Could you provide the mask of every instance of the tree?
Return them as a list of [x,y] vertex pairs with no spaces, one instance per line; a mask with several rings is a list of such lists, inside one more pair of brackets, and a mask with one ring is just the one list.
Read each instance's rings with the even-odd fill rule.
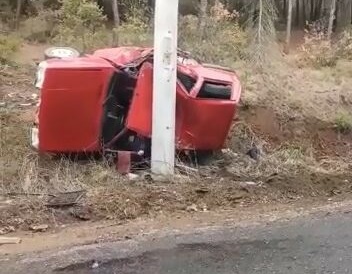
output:
[[336,21],[336,31],[339,32],[343,31],[347,26],[351,24],[352,18],[351,20],[352,14],[351,15],[352,9],[352,4],[351,0],[339,0],[336,8],[337,12]]
[[300,28],[304,28],[306,23],[305,12],[306,7],[305,6],[305,0],[297,0],[297,21],[298,25]]
[[329,19],[328,32],[327,36],[328,34],[328,40],[331,40],[331,38],[333,30],[333,25],[335,17],[336,5],[336,0],[331,0],[330,14]]
[[290,50],[291,33],[292,25],[292,14],[293,4],[293,0],[288,0],[288,4],[287,19],[287,23],[286,38],[285,49],[285,53],[288,54]]
[[114,23],[116,29],[117,28],[120,26],[120,18],[118,4],[117,0],[113,0],[111,1],[112,3],[112,7],[114,19]]
[[267,60],[270,60],[272,56],[272,52],[276,54],[278,49],[275,47],[276,35],[275,23],[277,19],[277,11],[276,6],[274,0],[251,0],[247,4],[255,4],[255,14],[253,14],[254,18],[250,18],[250,23],[248,27],[250,32],[252,32],[250,36],[249,45],[248,49],[250,53],[249,56],[250,60],[256,65],[260,66],[271,63]]
[[208,0],[200,0],[199,11],[199,29],[202,36],[203,38],[205,34],[206,23],[207,19],[207,14]]
[[113,31],[113,46],[118,46],[118,34],[117,32],[120,25],[120,18],[118,4],[117,0],[111,0],[112,4],[113,15],[114,19],[114,27],[115,27]]
[[18,29],[19,27],[20,16],[21,14],[23,1],[21,0],[17,0],[16,15],[15,24],[15,28]]
[[62,5],[59,11],[60,16],[59,18],[60,22],[57,29],[57,34],[54,38],[54,41],[60,45],[68,45],[76,47],[79,51],[85,52],[86,49],[90,49],[100,47],[100,44],[104,44],[103,37],[104,39],[103,32],[105,29],[106,16],[102,12],[101,8],[95,2],[88,0],[63,0]]

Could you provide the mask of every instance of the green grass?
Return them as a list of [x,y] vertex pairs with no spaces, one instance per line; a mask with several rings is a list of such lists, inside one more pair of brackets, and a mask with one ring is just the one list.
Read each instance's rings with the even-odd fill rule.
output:
[[342,133],[346,133],[351,132],[352,128],[352,115],[349,113],[345,111],[339,111],[337,114],[336,118],[335,116],[335,126],[338,132]]
[[0,63],[6,63],[10,60],[14,53],[16,53],[19,49],[21,41],[16,36],[10,35],[1,35],[0,33]]

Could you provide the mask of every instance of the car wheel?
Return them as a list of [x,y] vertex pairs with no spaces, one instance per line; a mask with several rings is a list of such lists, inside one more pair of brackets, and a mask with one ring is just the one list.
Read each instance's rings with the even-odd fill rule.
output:
[[54,58],[64,58],[79,57],[80,55],[80,54],[76,49],[68,47],[51,47],[47,49],[46,49],[44,53],[45,60],[51,59]]

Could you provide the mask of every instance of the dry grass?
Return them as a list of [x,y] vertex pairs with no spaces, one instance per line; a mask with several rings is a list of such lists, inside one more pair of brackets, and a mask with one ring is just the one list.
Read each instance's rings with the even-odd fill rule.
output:
[[[17,112],[1,112],[1,160],[3,164],[0,169],[1,179],[0,189],[2,194],[12,193],[13,204],[3,212],[0,225],[26,228],[33,223],[63,223],[75,220],[70,210],[53,209],[45,206],[48,194],[79,190],[88,191],[82,206],[89,212],[89,219],[104,218],[123,220],[136,218],[145,215],[163,214],[188,210],[211,210],[235,207],[242,203],[249,204],[255,201],[279,200],[287,198],[286,180],[292,181],[298,178],[309,180],[306,186],[305,181],[289,187],[299,197],[310,196],[311,179],[308,174],[316,172],[320,175],[325,171],[333,174],[337,172],[343,173],[347,170],[340,163],[342,159],[336,159],[330,163],[326,160],[320,163],[315,160],[312,151],[298,146],[287,145],[272,149],[270,144],[257,134],[247,125],[238,126],[234,141],[236,152],[230,150],[214,161],[211,166],[200,166],[197,172],[187,170],[168,182],[151,181],[143,177],[133,181],[119,175],[103,161],[87,160],[83,162],[66,159],[53,159],[46,157],[40,157],[28,148],[28,123],[21,120]],[[250,148],[253,143],[259,144],[263,151],[259,161],[252,160],[245,153],[246,148]],[[319,189],[319,193],[329,192],[339,182],[344,178],[339,178],[327,187],[318,183],[313,189]],[[283,177],[275,178],[275,185],[270,185],[265,182],[276,173]],[[257,186],[245,186],[247,181],[254,181]]]
[[304,119],[304,117],[314,117],[322,121],[333,123],[338,113],[338,111],[342,109],[347,112],[351,112],[352,98],[352,79],[351,62],[344,60],[339,60],[334,68],[329,67],[317,69],[313,68],[301,68],[296,66],[296,61],[295,57],[290,57],[283,62],[273,63],[269,71],[255,71],[245,65],[238,65],[237,68],[241,75],[241,78],[244,85],[244,91],[243,102],[249,106],[265,106],[273,109],[284,116]]
[[[332,169],[341,159],[331,162],[318,163],[309,150],[305,150],[298,146],[285,146],[270,150],[270,145],[249,129],[239,130],[237,136],[243,140],[238,145],[245,147],[258,142],[262,144],[265,152],[256,162],[241,152],[229,151],[213,162],[211,166],[199,167],[198,172],[183,172],[168,182],[151,181],[144,177],[132,181],[119,175],[102,161],[88,160],[83,162],[66,159],[52,159],[39,156],[28,148],[26,130],[28,125],[17,119],[18,115],[6,113],[2,118],[2,133],[1,160],[4,164],[1,168],[1,181],[0,189],[2,194],[10,193],[11,205],[1,209],[0,227],[11,227],[26,229],[32,224],[48,223],[53,225],[75,221],[81,218],[71,212],[77,208],[55,209],[45,206],[49,194],[79,190],[87,191],[86,197],[78,208],[79,212],[84,211],[85,216],[90,219],[99,219],[104,218],[121,220],[132,219],[142,216],[161,214],[168,214],[179,211],[203,211],[237,207],[239,205],[275,200],[284,201],[288,199],[328,194],[338,186],[346,192],[349,184],[343,183],[349,175],[332,175],[338,171],[344,174],[346,169]],[[328,170],[329,175],[319,175]],[[318,174],[316,178],[311,176],[312,172]],[[255,182],[254,186],[245,182]],[[332,178],[329,184],[326,178]]]
[[[213,161],[212,165],[200,167],[196,170],[188,169],[184,170],[174,178],[162,183],[142,177],[134,181],[120,176],[103,161],[87,160],[83,162],[66,159],[54,159],[39,155],[30,149],[28,144],[30,120],[22,118],[27,111],[19,109],[17,100],[28,100],[33,92],[28,74],[14,70],[0,71],[0,99],[10,103],[0,111],[0,227],[12,226],[26,228],[32,223],[42,223],[59,224],[79,219],[76,214],[72,214],[72,208],[58,209],[49,208],[45,204],[49,194],[80,190],[84,190],[88,193],[79,208],[85,210],[91,219],[102,218],[125,220],[147,215],[168,214],[178,211],[200,211],[230,208],[255,202],[284,201],[306,197],[331,195],[333,191],[350,192],[350,154],[336,155],[318,147],[311,136],[321,131],[312,125],[320,123],[328,128],[335,123],[336,109],[349,110],[352,104],[351,75],[351,67],[348,61],[338,61],[335,68],[298,68],[294,60],[278,58],[268,69],[255,70],[248,64],[241,60],[246,39],[245,33],[237,26],[222,25],[226,38],[221,47],[217,47],[219,36],[212,37],[212,47],[205,43],[197,44],[200,40],[191,40],[192,35],[196,32],[195,22],[191,22],[189,28],[182,29],[186,34],[183,42],[199,56],[205,56],[209,59],[234,67],[240,72],[244,88],[243,105],[240,114],[242,121],[235,126],[232,134],[228,151]],[[120,36],[121,42],[128,43],[136,38],[146,42],[147,36],[138,37],[148,25],[140,28],[128,37]],[[262,153],[258,161],[252,159],[245,154],[254,144],[261,149]],[[256,118],[261,106],[272,111],[275,115],[260,121]],[[5,196],[11,200],[10,206],[2,207],[1,196]],[[333,151],[348,148],[338,143],[330,146]],[[339,136],[333,134],[329,140],[338,142]],[[125,25],[127,32],[136,26],[132,24]],[[306,130],[300,135],[291,133],[300,130]],[[14,93],[12,98],[8,98],[7,93]],[[263,127],[256,128],[256,123]],[[237,44],[232,43],[235,39]]]

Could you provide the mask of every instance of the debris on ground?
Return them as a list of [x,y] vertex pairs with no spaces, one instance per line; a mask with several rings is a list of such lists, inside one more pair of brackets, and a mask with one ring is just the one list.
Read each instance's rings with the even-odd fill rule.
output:
[[72,206],[78,204],[83,198],[87,191],[81,190],[80,191],[68,192],[61,193],[50,196],[48,200],[46,205],[49,207],[63,207]]
[[0,235],[4,235],[12,232],[15,232],[16,230],[14,226],[6,226],[2,228],[0,228]]
[[256,146],[253,146],[247,153],[247,155],[251,157],[252,159],[257,160],[258,160],[261,154],[260,148],[259,150]]
[[254,182],[250,181],[248,182],[239,182],[239,184],[242,188],[251,187],[261,186],[263,183],[264,182]]
[[85,221],[91,220],[92,216],[92,212],[91,211],[88,207],[84,206],[76,206],[69,209],[70,214],[75,218],[80,220]]
[[93,263],[91,267],[93,269],[97,269],[99,267],[99,263],[96,261],[94,262]]
[[31,228],[29,229],[35,232],[44,232],[48,230],[49,226],[50,225],[44,224],[40,225],[32,225],[28,228]]
[[128,175],[127,176],[130,181],[135,181],[141,178],[141,176],[137,174],[133,173],[128,173]]
[[189,206],[187,206],[186,211],[189,212],[198,212],[198,208],[197,205],[193,204]]
[[21,242],[21,238],[15,237],[4,237],[0,236],[0,245],[7,244],[19,244]]

